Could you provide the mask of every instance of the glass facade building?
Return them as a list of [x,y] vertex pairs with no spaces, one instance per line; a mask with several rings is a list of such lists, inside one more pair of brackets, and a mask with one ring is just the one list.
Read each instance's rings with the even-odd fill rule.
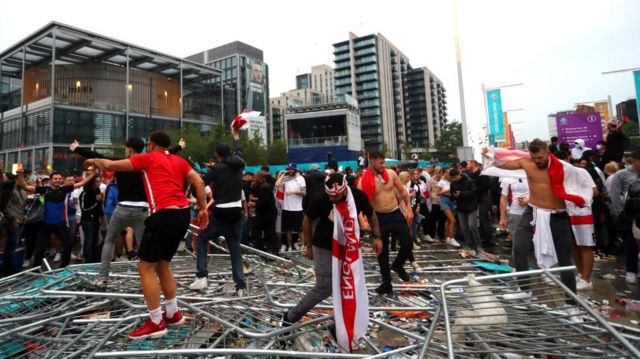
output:
[[5,169],[17,162],[22,162],[25,168],[40,170],[51,168],[58,170],[70,170],[79,167],[78,161],[68,149],[69,143],[76,139],[82,144],[105,153],[123,153],[123,143],[130,137],[145,137],[155,130],[171,130],[195,125],[204,132],[222,121],[224,92],[221,86],[222,72],[211,67],[157,52],[58,23],[53,22],[0,54],[0,158]]

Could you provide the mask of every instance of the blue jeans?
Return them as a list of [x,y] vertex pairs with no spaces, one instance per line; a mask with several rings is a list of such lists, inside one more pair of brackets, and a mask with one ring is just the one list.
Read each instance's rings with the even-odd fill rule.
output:
[[243,218],[240,211],[238,216],[228,216],[224,213],[226,209],[215,208],[216,214],[212,214],[209,218],[209,224],[206,229],[200,232],[198,237],[197,256],[197,271],[196,276],[199,278],[207,277],[208,273],[207,264],[207,257],[208,241],[223,235],[227,243],[231,258],[232,270],[232,274],[236,289],[241,289],[246,288],[246,284],[244,280],[242,254],[240,244],[241,229]]
[[12,219],[8,218],[6,223],[4,225],[7,234],[6,239],[4,250],[3,266],[2,271],[7,275],[15,273],[14,266],[13,262],[15,250],[18,243],[24,227],[22,224],[15,226]]
[[94,263],[99,262],[98,246],[100,223],[96,221],[91,222],[81,222],[82,228],[84,233],[83,254],[85,263]]

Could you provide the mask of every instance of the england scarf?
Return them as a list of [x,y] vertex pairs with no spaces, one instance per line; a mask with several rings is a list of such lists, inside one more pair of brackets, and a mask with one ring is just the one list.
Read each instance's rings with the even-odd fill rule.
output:
[[351,190],[347,188],[347,199],[334,205],[334,229],[332,247],[332,292],[336,330],[338,345],[347,353],[351,351],[351,342],[365,334],[368,324],[368,294],[366,286],[362,259],[360,255],[360,242],[359,235],[360,231],[356,206]]
[[[594,232],[594,222],[591,207],[595,184],[587,171],[560,160],[550,153],[549,158],[549,165],[547,170],[551,184],[551,189],[554,195],[565,200],[567,212],[569,213],[572,230],[577,243],[585,243],[593,240]],[[496,148],[486,163],[483,174],[491,176],[518,178],[526,178],[525,170],[506,170],[496,167],[506,162],[519,159],[531,158],[529,153],[525,151]]]

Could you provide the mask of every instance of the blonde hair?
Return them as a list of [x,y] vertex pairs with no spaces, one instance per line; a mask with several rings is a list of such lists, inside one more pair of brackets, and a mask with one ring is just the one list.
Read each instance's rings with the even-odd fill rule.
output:
[[401,171],[399,175],[400,180],[404,183],[408,181],[410,177],[410,173],[407,171]]
[[443,172],[442,178],[445,180],[449,182],[453,181],[449,173],[451,172],[449,171],[455,167],[451,167],[447,169]]
[[604,166],[604,170],[605,174],[610,175],[614,174],[615,173],[619,170],[619,167],[617,163],[613,161],[611,161]]

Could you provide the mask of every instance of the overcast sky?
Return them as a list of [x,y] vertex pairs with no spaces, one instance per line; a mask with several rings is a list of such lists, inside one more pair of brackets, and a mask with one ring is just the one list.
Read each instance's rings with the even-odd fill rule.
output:
[[[295,87],[295,75],[309,71],[310,66],[326,63],[333,66],[332,44],[347,39],[350,31],[360,36],[380,32],[410,58],[413,67],[428,66],[444,83],[448,96],[450,119],[459,119],[460,113],[454,45],[452,3],[446,0],[412,1],[391,0],[385,1],[252,1],[133,1],[112,0],[100,2],[60,1],[13,1],[0,3],[0,49],[4,50],[52,20],[58,21],[152,49],[183,57],[239,39],[262,50],[270,69],[270,92],[273,97]],[[508,115],[512,121],[521,123],[515,135],[548,138],[547,113],[573,108],[574,103],[612,97],[614,103],[634,97],[632,73],[601,75],[602,71],[640,67],[640,0],[538,0],[534,1],[460,0],[460,34],[467,117],[476,144],[486,122],[481,87],[483,82],[489,87],[517,83],[525,85],[503,90],[503,109],[524,109]]]

